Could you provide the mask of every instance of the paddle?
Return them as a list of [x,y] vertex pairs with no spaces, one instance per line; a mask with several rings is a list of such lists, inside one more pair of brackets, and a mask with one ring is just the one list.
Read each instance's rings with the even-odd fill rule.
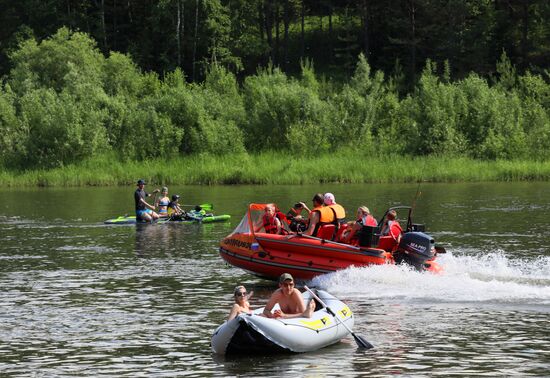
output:
[[332,309],[325,304],[314,292],[305,285],[304,287],[327,311],[330,314],[336,319],[351,333],[360,349],[370,349],[374,346],[366,340],[360,336],[356,335],[342,320],[334,313]]
[[[210,203],[199,204],[200,208],[206,211],[212,211],[214,207],[214,205]],[[183,204],[180,204],[180,206],[191,207],[196,207],[198,205]]]

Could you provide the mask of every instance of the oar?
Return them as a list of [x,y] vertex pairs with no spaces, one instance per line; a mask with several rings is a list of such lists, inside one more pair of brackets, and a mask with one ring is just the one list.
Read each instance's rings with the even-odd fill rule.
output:
[[[212,211],[214,207],[214,205],[210,203],[206,203],[198,205],[202,209],[206,211]],[[180,204],[180,206],[189,207],[196,207],[197,205],[184,204]]]
[[370,349],[374,346],[366,340],[360,336],[356,335],[334,312],[331,308],[326,305],[314,292],[305,285],[304,284],[304,288],[323,306],[327,311],[330,314],[336,319],[351,333],[354,338],[356,342],[358,347],[362,349]]

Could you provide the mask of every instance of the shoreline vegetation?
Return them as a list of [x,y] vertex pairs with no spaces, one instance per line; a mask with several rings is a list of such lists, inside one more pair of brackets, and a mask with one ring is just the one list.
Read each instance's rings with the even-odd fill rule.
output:
[[237,185],[241,184],[264,185],[294,185],[324,183],[385,183],[436,182],[529,181],[550,181],[550,162],[497,160],[493,161],[482,161],[469,158],[424,157],[416,158],[394,156],[390,157],[366,158],[356,151],[346,150],[336,154],[325,154],[317,157],[305,156],[296,156],[290,153],[270,152],[258,154],[244,154],[217,156],[213,155],[179,156],[172,159],[154,159],[138,162],[120,162],[107,155],[60,168],[19,171],[0,171],[0,187],[67,187],[90,186],[118,186],[134,184],[137,178],[142,178],[154,185]]
[[258,69],[256,74],[240,78],[216,61],[209,65],[203,82],[188,82],[185,72],[178,68],[161,76],[153,72],[143,72],[128,55],[112,52],[106,57],[88,34],[61,28],[52,37],[39,41],[31,38],[21,42],[10,54],[12,69],[0,82],[0,187],[41,186],[93,186],[133,184],[138,177],[155,184],[267,184],[445,182],[547,180],[550,176],[550,70],[519,72],[504,52],[495,65],[494,75],[483,77],[473,72],[464,77],[452,78],[449,61],[438,63],[428,60],[411,89],[407,89],[405,76],[398,68],[391,74],[372,69],[366,57],[360,53],[348,80],[336,81],[316,73],[312,60],[302,61],[301,74],[293,77],[272,64]]

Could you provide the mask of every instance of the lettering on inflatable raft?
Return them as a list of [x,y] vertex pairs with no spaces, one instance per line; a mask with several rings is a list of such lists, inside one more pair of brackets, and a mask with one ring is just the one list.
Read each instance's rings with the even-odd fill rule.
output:
[[222,241],[226,244],[241,248],[251,249],[251,244],[250,242],[246,242],[236,239],[231,238],[227,238]]

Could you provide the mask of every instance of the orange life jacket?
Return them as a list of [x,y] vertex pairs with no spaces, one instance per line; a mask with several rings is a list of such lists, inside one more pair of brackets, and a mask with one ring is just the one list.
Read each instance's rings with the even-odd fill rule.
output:
[[400,224],[397,220],[393,220],[395,221],[390,221],[389,230],[389,235],[391,235],[392,236],[394,240],[398,241],[400,236],[402,232],[402,228]]
[[328,208],[333,209],[337,220],[340,222],[343,222],[346,216],[345,210],[341,205],[334,203],[336,204],[329,205]]
[[278,230],[277,231],[277,226],[276,217],[274,216],[269,216],[266,212],[263,216],[262,220],[264,229],[266,233],[273,234],[277,234]]
[[330,223],[334,222],[334,214],[332,210],[328,207],[324,206],[318,206],[320,207],[316,207],[311,211],[314,212],[318,212],[319,214],[319,223],[324,223],[322,224]]
[[284,214],[280,211],[276,211],[276,212],[275,216],[281,221],[281,225],[284,221],[285,222],[288,224],[292,223],[291,222],[286,216],[285,214]]
[[335,218],[335,212],[330,208],[326,206],[318,206],[320,207],[316,207],[312,210],[312,214],[314,212],[318,212],[319,214],[319,220],[315,227],[315,228],[312,235],[317,237],[317,233],[319,229],[319,228],[325,224],[332,224],[337,223],[336,219]]
[[362,222],[364,226],[368,226],[377,227],[377,225],[378,225],[376,220],[372,215],[368,214],[368,215],[362,218]]

